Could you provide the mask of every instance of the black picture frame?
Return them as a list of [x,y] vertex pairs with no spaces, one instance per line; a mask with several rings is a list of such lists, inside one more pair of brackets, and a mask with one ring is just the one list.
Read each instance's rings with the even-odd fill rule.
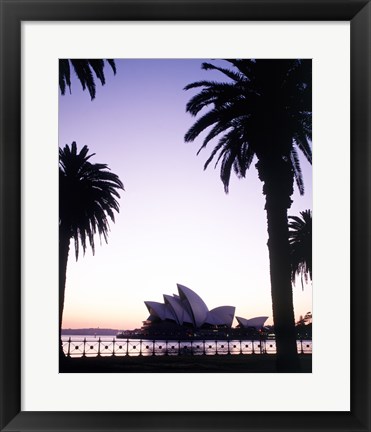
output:
[[[0,431],[192,431],[283,431],[287,430],[306,431],[370,431],[370,426],[370,268],[370,86],[371,82],[370,59],[370,29],[371,6],[368,0],[206,0],[174,0],[170,2],[163,0],[81,0],[73,1],[45,0],[0,0],[1,31],[0,132],[1,193],[0,198],[0,263],[1,287],[0,310],[0,391]],[[143,412],[61,412],[24,412],[21,408],[21,199],[21,21],[45,21],[196,20],[239,21],[243,20],[284,21],[350,21],[351,29],[351,407],[350,412]],[[334,163],[336,163],[336,143],[331,143],[334,147]],[[329,218],[336,217],[336,208]]]

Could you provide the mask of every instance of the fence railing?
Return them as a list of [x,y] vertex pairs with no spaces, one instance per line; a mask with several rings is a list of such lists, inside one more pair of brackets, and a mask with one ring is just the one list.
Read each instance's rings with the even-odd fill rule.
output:
[[[69,338],[63,341],[63,348],[65,355],[70,357],[123,356],[157,356],[170,355],[174,356],[183,355],[235,355],[276,354],[276,344],[275,340],[196,340],[164,340],[118,339],[84,338]],[[312,340],[297,340],[297,348],[299,354],[312,354]]]

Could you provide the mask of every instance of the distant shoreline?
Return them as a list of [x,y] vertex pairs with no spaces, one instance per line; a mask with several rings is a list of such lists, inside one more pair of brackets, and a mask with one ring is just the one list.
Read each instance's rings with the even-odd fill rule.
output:
[[98,335],[98,336],[105,335],[115,335],[122,330],[117,329],[105,328],[81,328],[79,329],[62,329],[61,334],[64,335],[93,335],[91,336]]

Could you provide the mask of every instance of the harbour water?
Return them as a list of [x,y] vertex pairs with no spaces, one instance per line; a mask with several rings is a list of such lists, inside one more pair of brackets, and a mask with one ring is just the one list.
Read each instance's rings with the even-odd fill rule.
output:
[[[167,355],[208,355],[275,354],[276,352],[276,343],[274,339],[262,340],[183,340],[163,340],[119,339],[114,336],[64,335],[62,337],[64,353],[70,357],[118,356],[150,356],[154,355],[158,356]],[[297,340],[298,353],[307,354],[312,354],[312,340]]]

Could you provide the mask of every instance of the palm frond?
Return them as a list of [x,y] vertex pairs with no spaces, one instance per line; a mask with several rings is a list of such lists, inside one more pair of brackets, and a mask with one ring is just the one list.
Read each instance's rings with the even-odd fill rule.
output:
[[231,171],[232,167],[235,162],[237,154],[237,148],[228,148],[224,153],[221,165],[220,172],[220,177],[224,186],[224,190],[228,195],[229,189],[229,184],[231,175]]
[[221,151],[221,152],[214,166],[214,168],[216,168],[219,162],[219,161],[223,154],[223,151],[226,151],[228,147],[227,143],[228,143],[229,138],[229,134],[233,132],[233,130],[232,130],[227,133],[221,137],[218,143],[214,148],[208,159],[206,161],[204,165],[204,170],[206,170],[208,166],[214,158],[219,151]]
[[291,270],[291,279],[294,284],[297,276],[301,277],[303,288],[303,277],[306,282],[312,279],[312,214],[311,210],[306,210],[300,213],[301,217],[295,216],[289,216],[289,240],[290,248]]
[[205,70],[215,70],[219,71],[235,82],[245,81],[248,79],[242,73],[233,71],[233,70],[228,69],[216,66],[210,63],[205,62],[201,64],[201,68]]
[[95,59],[97,60],[90,59],[92,60],[88,60],[88,63],[91,67],[95,73],[96,76],[100,81],[103,86],[105,83],[105,78],[103,70],[104,68],[104,61],[100,59]]
[[95,249],[94,236],[97,234],[107,242],[109,227],[109,220],[115,222],[115,212],[119,213],[119,204],[117,200],[120,196],[118,190],[124,190],[123,184],[117,175],[111,172],[106,164],[92,164],[89,160],[94,154],[88,154],[88,147],[84,146],[78,153],[76,142],[73,142],[71,146],[67,145],[59,150],[60,159],[59,168],[59,220],[64,232],[69,232],[74,241],[76,259],[78,259],[80,244],[84,254],[89,243],[94,255]]
[[250,80],[250,77],[252,73],[253,62],[252,60],[240,59],[225,59],[225,60],[233,65],[237,69],[245,76],[247,80]]
[[[226,170],[233,170],[238,177],[244,177],[254,157],[271,159],[272,152],[277,156],[271,160],[283,159],[290,164],[290,172],[295,179],[300,193],[304,194],[304,183],[298,155],[299,149],[311,164],[312,159],[311,140],[311,62],[304,60],[260,60],[226,59],[235,69],[223,67],[206,62],[201,65],[204,70],[212,70],[222,72],[231,82],[221,82],[202,80],[187,85],[184,90],[199,89],[198,93],[193,96],[186,105],[186,112],[198,117],[186,133],[184,138],[186,142],[193,142],[203,132],[208,131],[197,155],[214,139],[219,138],[214,149],[204,165],[205,170],[216,157],[215,167],[222,160],[221,175],[225,190],[228,190],[230,175]],[[200,112],[205,108],[209,109],[205,112]],[[277,142],[276,136],[282,137]]]
[[298,155],[296,150],[295,147],[293,147],[290,154],[290,158],[292,167],[293,168],[294,176],[300,195],[304,195],[304,186],[302,172]]
[[107,59],[108,64],[110,65],[113,71],[114,75],[115,75],[117,71],[115,61],[112,59]]
[[[216,83],[212,86],[208,86],[202,85],[202,86],[206,87],[199,93],[192,97],[189,101],[186,106],[186,111],[188,112],[193,116],[197,115],[203,108],[211,104],[222,105],[223,103],[227,103],[234,99],[241,98],[241,90],[234,85],[230,83]],[[189,89],[186,86],[185,90]]]
[[[62,96],[64,95],[66,90],[67,85],[71,91],[70,65],[71,63],[76,75],[82,86],[83,90],[88,89],[88,91],[92,100],[96,97],[96,87],[93,72],[102,85],[105,85],[104,64],[104,59],[91,59],[87,60],[81,59],[59,59],[59,85]],[[110,65],[115,75],[116,73],[116,68],[115,61],[111,59],[107,59],[108,64]]]
[[71,91],[70,70],[70,68],[69,61],[65,59],[60,59],[59,62],[59,84],[62,96],[63,95],[64,95],[66,90],[66,86],[68,86],[69,90]]
[[76,74],[82,86],[83,91],[87,88],[89,93],[92,100],[95,98],[96,92],[96,88],[92,72],[88,60],[72,59],[71,63]]
[[297,130],[293,135],[293,137],[297,145],[297,146],[302,152],[310,164],[312,163],[312,155],[311,142],[308,136],[300,130]]

